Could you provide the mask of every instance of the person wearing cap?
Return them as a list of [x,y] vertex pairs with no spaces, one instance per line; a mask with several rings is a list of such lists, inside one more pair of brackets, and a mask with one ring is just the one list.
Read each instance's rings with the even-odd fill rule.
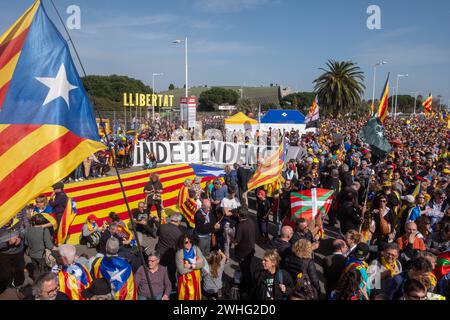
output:
[[172,283],[174,288],[176,284],[176,279],[175,275],[176,271],[175,258],[176,251],[179,238],[183,235],[183,233],[180,227],[182,217],[180,213],[173,213],[169,219],[169,223],[160,226],[157,233],[158,237],[158,241],[155,248],[159,253],[161,257],[160,264],[168,268],[169,277]]
[[263,190],[259,190],[257,193],[257,219],[259,231],[261,239],[264,243],[268,243],[270,241],[268,231],[269,213],[272,207],[270,201],[266,197],[266,192]]
[[57,182],[53,187],[54,190],[51,196],[50,195],[50,200],[48,204],[52,207],[53,211],[56,215],[57,222],[59,226],[59,224],[68,202],[68,198],[66,194],[63,189],[64,189],[64,184],[61,182]]
[[108,279],[101,278],[103,279],[97,279],[93,280],[93,281],[89,287],[81,292],[82,297],[87,300],[113,300],[113,297],[110,282]]
[[343,275],[353,269],[355,269],[359,271],[361,275],[361,281],[359,285],[360,289],[365,290],[368,297],[370,297],[371,290],[368,284],[369,279],[367,274],[368,266],[366,262],[369,256],[369,246],[364,243],[359,243],[355,249],[347,260],[344,268]]
[[407,196],[402,196],[401,199],[403,200],[404,206],[402,207],[402,211],[400,217],[400,222],[398,226],[398,231],[399,235],[403,235],[403,232],[405,224],[409,221],[416,221],[418,217],[420,217],[421,213],[419,208],[417,207],[415,198],[411,195],[405,195]]
[[80,239],[80,244],[85,244],[89,247],[94,248],[99,244],[101,236],[101,234],[104,229],[104,228],[99,227],[96,221],[96,216],[91,214],[92,215],[89,215],[85,223],[82,228],[82,231]]

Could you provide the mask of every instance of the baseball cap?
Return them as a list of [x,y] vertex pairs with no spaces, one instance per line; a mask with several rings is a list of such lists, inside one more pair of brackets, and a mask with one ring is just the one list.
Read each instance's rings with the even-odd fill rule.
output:
[[57,182],[57,183],[53,185],[53,187],[54,191],[56,189],[63,189],[64,187],[64,183],[60,182]]
[[263,190],[259,190],[257,194],[258,197],[265,197],[266,195],[265,191]]
[[415,203],[415,200],[414,196],[410,195],[405,195],[407,196],[402,196],[401,199],[407,201],[409,203]]
[[353,256],[357,259],[361,260],[365,260],[369,252],[369,247],[367,244],[363,243],[359,243],[356,247],[353,253]]
[[82,297],[88,299],[92,298],[93,296],[104,295],[111,293],[111,289],[110,284],[108,280],[104,278],[100,278],[102,279],[96,279],[92,282],[90,287],[86,289],[81,292]]

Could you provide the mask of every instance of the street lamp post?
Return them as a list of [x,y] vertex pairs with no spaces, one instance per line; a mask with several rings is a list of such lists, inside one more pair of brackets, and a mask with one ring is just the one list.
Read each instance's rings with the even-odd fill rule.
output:
[[[161,76],[165,75],[162,73],[153,73],[152,76],[152,86],[153,94],[156,94],[155,85],[155,76]],[[152,119],[154,122],[155,118],[155,107],[153,102],[152,104]],[[152,101],[155,101],[153,98]]]
[[394,114],[394,105],[395,95],[395,91],[396,87],[393,87],[392,90],[393,93],[391,97],[391,114]]
[[174,40],[173,43],[178,44],[180,44],[184,42],[185,46],[185,96],[188,97],[189,88],[188,81],[188,39],[186,36],[185,40]]
[[[373,92],[372,103],[375,107],[374,103],[375,99],[375,94],[376,78],[376,70],[378,66],[381,66],[388,63],[385,61],[380,61],[380,62],[374,65],[374,71],[373,88]],[[373,117],[373,114],[372,115]]]
[[397,82],[395,98],[395,111],[394,118],[398,117],[397,116],[397,110],[398,96],[399,80],[399,78],[403,77],[407,77],[410,75],[406,74],[398,74],[397,77]]
[[410,94],[414,94],[414,104],[413,108],[414,112],[414,116],[416,113],[416,108],[417,98],[418,92],[413,92]]

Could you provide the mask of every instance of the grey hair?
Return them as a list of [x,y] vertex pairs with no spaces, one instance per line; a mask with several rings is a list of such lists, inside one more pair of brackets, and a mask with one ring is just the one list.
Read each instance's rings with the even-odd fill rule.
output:
[[55,273],[51,272],[47,272],[38,276],[35,281],[32,287],[32,294],[35,298],[39,298],[41,296],[43,284],[46,282],[53,281],[58,282],[59,280],[58,275]]
[[111,237],[111,238],[107,240],[106,247],[106,251],[107,255],[116,255],[118,252],[120,247],[120,243],[118,239],[114,237]]
[[62,244],[58,249],[60,256],[66,258],[66,259],[69,265],[70,264],[74,263],[76,255],[76,248],[74,245],[68,244]]
[[157,250],[148,250],[150,251],[146,252],[148,257],[155,257],[159,259],[160,259],[161,255],[160,254]]
[[194,180],[195,183],[200,183],[202,179],[201,177],[196,176]]
[[192,180],[190,179],[186,179],[184,182],[184,186],[190,186],[192,184]]

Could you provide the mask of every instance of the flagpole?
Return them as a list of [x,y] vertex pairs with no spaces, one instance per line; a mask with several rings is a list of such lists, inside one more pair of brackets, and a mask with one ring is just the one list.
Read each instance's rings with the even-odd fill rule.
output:
[[[154,298],[154,294],[151,282],[148,268],[142,251],[142,247],[140,243],[139,238],[137,235],[136,228],[131,212],[129,204],[118,168],[117,164],[116,157],[112,156],[113,163],[120,186],[125,203],[132,228],[132,231],[135,237],[140,259],[145,272],[146,280],[149,287],[151,300],[155,299]],[[60,14],[53,1],[54,0],[50,0],[68,36],[76,55],[83,72],[84,77],[86,77],[86,73],[79,55],[77,51],[74,43],[71,38],[70,34],[64,23]],[[103,128],[106,135],[106,127],[101,115],[100,110],[93,105],[93,107],[99,116],[100,120],[100,124]]]

